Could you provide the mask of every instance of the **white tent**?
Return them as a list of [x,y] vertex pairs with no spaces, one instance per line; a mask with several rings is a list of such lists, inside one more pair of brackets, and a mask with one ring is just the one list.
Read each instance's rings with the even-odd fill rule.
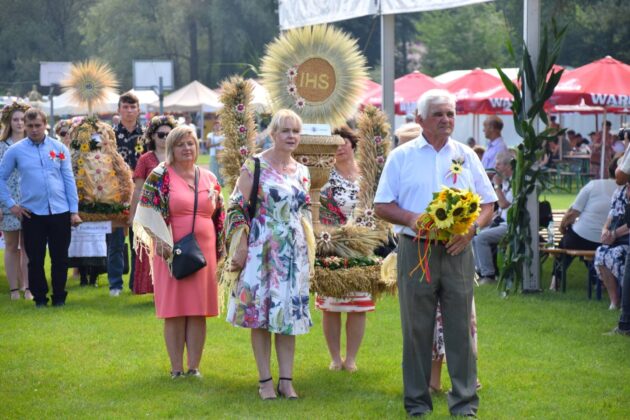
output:
[[[198,81],[193,81],[187,85],[171,93],[165,97],[163,106],[165,111],[176,112],[215,112],[222,108],[223,104],[220,102],[218,94]],[[155,101],[148,106],[153,110],[159,110],[159,101]]]
[[[53,98],[54,115],[58,116],[67,115],[83,115],[88,113],[87,106],[81,106],[75,103],[71,98],[70,94],[67,92]],[[133,89],[129,91],[138,97],[140,104],[141,111],[146,113],[148,104],[158,100],[158,96],[151,90],[135,90]],[[93,111],[97,113],[113,113],[117,112],[118,106],[119,94],[115,93],[111,93],[103,104],[95,107]],[[45,102],[39,107],[50,116],[50,102]]]
[[148,110],[149,104],[159,100],[158,95],[152,90],[138,90],[132,89],[128,92],[135,94],[138,98],[140,103],[140,107],[142,112],[147,112]]
[[248,79],[249,82],[254,86],[253,91],[253,97],[251,103],[253,107],[255,112],[260,113],[271,113],[272,109],[271,100],[268,92],[266,88],[253,79]]
[[[71,97],[70,92],[66,92],[53,98],[53,111],[55,116],[72,115],[83,115],[88,113],[87,105],[81,105],[75,102]],[[116,112],[119,95],[117,93],[111,92],[107,97],[106,101],[103,103],[94,107],[93,112],[100,113],[112,113]],[[49,116],[51,112],[50,107],[50,102],[43,109]]]

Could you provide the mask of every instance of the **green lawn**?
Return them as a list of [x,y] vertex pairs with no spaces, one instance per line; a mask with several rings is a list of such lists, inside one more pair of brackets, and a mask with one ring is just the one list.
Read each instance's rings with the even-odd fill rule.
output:
[[[79,288],[77,278],[68,281],[69,296],[66,307],[35,310],[33,302],[10,302],[4,270],[0,262],[0,418],[138,418],[142,417],[199,418],[406,418],[402,403],[401,340],[397,298],[388,296],[378,302],[376,312],[369,314],[366,336],[358,359],[359,371],[354,374],[328,371],[328,356],[322,332],[320,313],[313,309],[313,332],[298,338],[294,378],[300,401],[258,401],[257,376],[247,331],[229,326],[222,317],[209,320],[207,342],[201,366],[203,379],[170,380],[169,364],[162,336],[162,322],[155,318],[151,296],[133,296],[127,291],[119,298],[109,298],[105,276],[99,278],[100,288]],[[586,299],[586,269],[576,261],[569,270],[567,294],[548,292],[549,261],[543,267],[543,293],[531,295],[518,295],[503,299],[491,285],[476,288],[479,342],[480,418],[585,418],[627,418],[630,411],[630,363],[630,338],[602,335],[614,326],[620,313],[608,310],[607,296],[601,301]],[[434,399],[434,418],[448,418],[445,393]],[[443,384],[445,390],[450,387],[445,373]],[[274,361],[274,379],[278,376]]]

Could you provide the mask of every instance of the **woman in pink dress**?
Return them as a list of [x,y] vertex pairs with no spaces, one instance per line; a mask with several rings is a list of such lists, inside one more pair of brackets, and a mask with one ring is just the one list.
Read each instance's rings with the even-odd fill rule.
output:
[[[144,134],[144,141],[148,151],[141,156],[133,173],[133,178],[135,186],[131,202],[130,210],[130,223],[134,218],[136,209],[144,183],[151,172],[157,167],[160,162],[164,162],[166,158],[166,138],[170,131],[176,127],[177,123],[172,116],[161,115],[152,118]],[[142,250],[135,256],[135,266],[133,284],[133,294],[142,294],[153,293],[153,280],[150,273],[149,258],[147,252]]]
[[[219,251],[217,240],[222,229],[224,215],[219,183],[212,173],[195,165],[199,150],[198,140],[193,129],[184,126],[173,129],[166,139],[166,161],[155,168],[145,182],[134,220],[134,227],[136,247],[148,251],[154,280],[155,302],[157,317],[165,320],[164,327],[165,342],[171,363],[171,377],[176,378],[184,376],[183,353],[186,348],[188,369],[186,376],[200,376],[199,367],[206,335],[206,317],[218,316],[218,297],[216,267]],[[206,266],[182,279],[175,279],[170,270],[173,245],[192,231],[196,176],[198,176],[197,205],[194,234],[207,262]]]

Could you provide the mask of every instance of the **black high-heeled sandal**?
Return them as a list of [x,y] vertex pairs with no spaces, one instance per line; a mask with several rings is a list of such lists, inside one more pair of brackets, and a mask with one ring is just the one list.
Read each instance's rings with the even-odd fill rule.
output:
[[259,380],[259,387],[258,391],[259,395],[262,400],[272,400],[276,399],[276,396],[275,395],[271,397],[263,397],[262,393],[262,389],[260,385],[261,385],[268,382],[273,380],[272,376],[268,378],[263,380]]
[[277,387],[277,392],[280,397],[286,398],[292,400],[298,399],[298,396],[290,396],[286,394],[283,393],[280,389],[280,381],[287,381],[291,382],[293,378],[281,377],[280,376],[279,381]]

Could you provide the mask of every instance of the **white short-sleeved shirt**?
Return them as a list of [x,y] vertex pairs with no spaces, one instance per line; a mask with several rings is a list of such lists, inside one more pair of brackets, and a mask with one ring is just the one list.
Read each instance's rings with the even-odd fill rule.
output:
[[[453,187],[470,190],[480,195],[482,203],[491,203],[497,201],[497,197],[481,163],[477,155],[470,147],[451,138],[446,143],[439,152],[434,149],[423,136],[421,136],[394,149],[389,155],[381,176],[374,200],[375,203],[388,203],[395,202],[400,207],[405,210],[417,213],[425,212],[426,208],[433,198],[433,193],[441,190],[443,186]],[[456,182],[450,171],[453,160],[463,160],[463,168],[462,173],[458,174]],[[415,234],[410,228],[395,224],[394,229],[397,233]]]
[[[511,187],[511,179],[503,179],[501,188],[504,194],[505,199],[510,203],[510,207],[513,200],[513,195]],[[505,208],[499,208],[498,212],[498,216],[502,218],[501,224],[507,224],[507,215],[509,207]]]
[[599,243],[601,240],[601,232],[609,213],[611,199],[617,187],[614,179],[603,179],[599,180],[593,180],[586,184],[579,192],[571,208],[580,212],[579,218],[573,225],[573,231],[581,237],[590,241]]

